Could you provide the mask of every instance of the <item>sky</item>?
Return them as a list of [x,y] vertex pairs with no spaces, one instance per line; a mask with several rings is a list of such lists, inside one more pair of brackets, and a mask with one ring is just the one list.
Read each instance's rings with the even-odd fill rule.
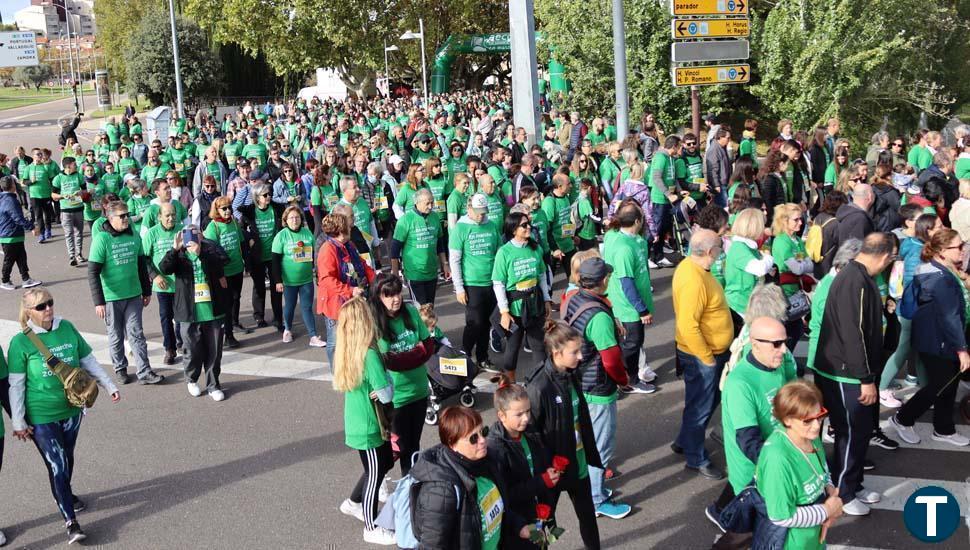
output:
[[30,5],[30,0],[0,0],[0,14],[4,23],[9,24],[14,22],[14,13],[27,6]]

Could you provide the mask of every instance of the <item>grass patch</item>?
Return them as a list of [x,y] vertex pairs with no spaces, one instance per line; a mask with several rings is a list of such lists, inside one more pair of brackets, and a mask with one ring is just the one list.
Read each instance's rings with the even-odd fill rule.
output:
[[123,115],[125,110],[125,106],[116,106],[118,107],[113,107],[103,110],[99,109],[88,112],[85,113],[86,118],[93,119],[114,116],[118,116]]
[[55,89],[53,95],[46,87],[39,90],[27,89],[23,89],[15,87],[5,87],[0,89],[0,110],[16,108],[63,99],[71,96],[61,94],[59,89]]

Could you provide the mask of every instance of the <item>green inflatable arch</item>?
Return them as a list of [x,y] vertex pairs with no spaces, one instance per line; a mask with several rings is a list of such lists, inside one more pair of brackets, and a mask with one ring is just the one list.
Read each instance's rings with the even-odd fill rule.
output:
[[[504,53],[510,51],[510,33],[497,33],[478,35],[451,35],[436,52],[431,77],[431,92],[435,94],[446,93],[449,88],[450,74],[453,62],[458,55],[465,54],[487,54]],[[567,91],[568,85],[564,75],[565,67],[554,59],[550,58],[548,69],[550,74],[550,87],[553,92]],[[544,39],[543,34],[536,32],[536,38],[537,42]]]

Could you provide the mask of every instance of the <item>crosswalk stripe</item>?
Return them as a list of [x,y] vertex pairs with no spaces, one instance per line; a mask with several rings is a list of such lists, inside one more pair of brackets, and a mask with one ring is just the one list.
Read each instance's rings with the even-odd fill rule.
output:
[[914,491],[926,486],[937,486],[947,490],[955,497],[960,505],[960,509],[963,516],[968,515],[968,505],[970,498],[970,483],[957,481],[948,481],[918,478],[909,478],[890,476],[871,475],[867,474],[864,481],[865,489],[882,493],[882,499],[877,503],[869,506],[878,510],[902,511],[907,500]]

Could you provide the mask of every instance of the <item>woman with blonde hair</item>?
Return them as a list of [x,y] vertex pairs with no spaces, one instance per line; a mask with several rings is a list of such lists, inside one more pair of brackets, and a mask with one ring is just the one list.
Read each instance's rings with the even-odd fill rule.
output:
[[66,525],[69,544],[83,540],[87,537],[76,520],[76,514],[85,508],[85,503],[74,495],[71,484],[74,467],[74,451],[82,418],[82,409],[71,404],[67,399],[61,377],[50,371],[44,355],[35,343],[35,338],[45,348],[58,350],[57,358],[70,369],[82,369],[110,394],[113,403],[120,401],[119,391],[94,357],[92,349],[72,323],[54,315],[54,300],[47,288],[37,287],[24,292],[21,302],[19,316],[20,323],[25,332],[17,333],[11,340],[8,352],[11,418],[14,436],[21,441],[33,440],[48,470],[52,494]]
[[770,253],[759,251],[765,237],[765,215],[760,209],[748,208],[739,213],[732,227],[732,244],[727,253],[724,270],[725,276],[725,294],[735,327],[735,337],[739,333],[744,323],[743,318],[750,295],[755,287],[773,267],[774,261]]
[[345,445],[358,451],[364,471],[348,498],[342,502],[339,509],[342,513],[361,520],[365,525],[363,536],[365,542],[386,545],[394,544],[394,533],[375,525],[378,508],[378,493],[384,477],[394,464],[384,407],[392,403],[393,389],[384,367],[384,357],[378,352],[376,324],[371,308],[363,297],[355,296],[340,306],[336,327],[337,339],[334,354],[333,389],[344,393],[344,419]]
[[425,180],[427,173],[424,166],[418,162],[409,167],[407,176],[405,181],[400,187],[394,202],[393,207],[395,214],[398,219],[402,218],[407,211],[413,209],[414,205],[414,197],[418,190],[422,188],[430,189]]

